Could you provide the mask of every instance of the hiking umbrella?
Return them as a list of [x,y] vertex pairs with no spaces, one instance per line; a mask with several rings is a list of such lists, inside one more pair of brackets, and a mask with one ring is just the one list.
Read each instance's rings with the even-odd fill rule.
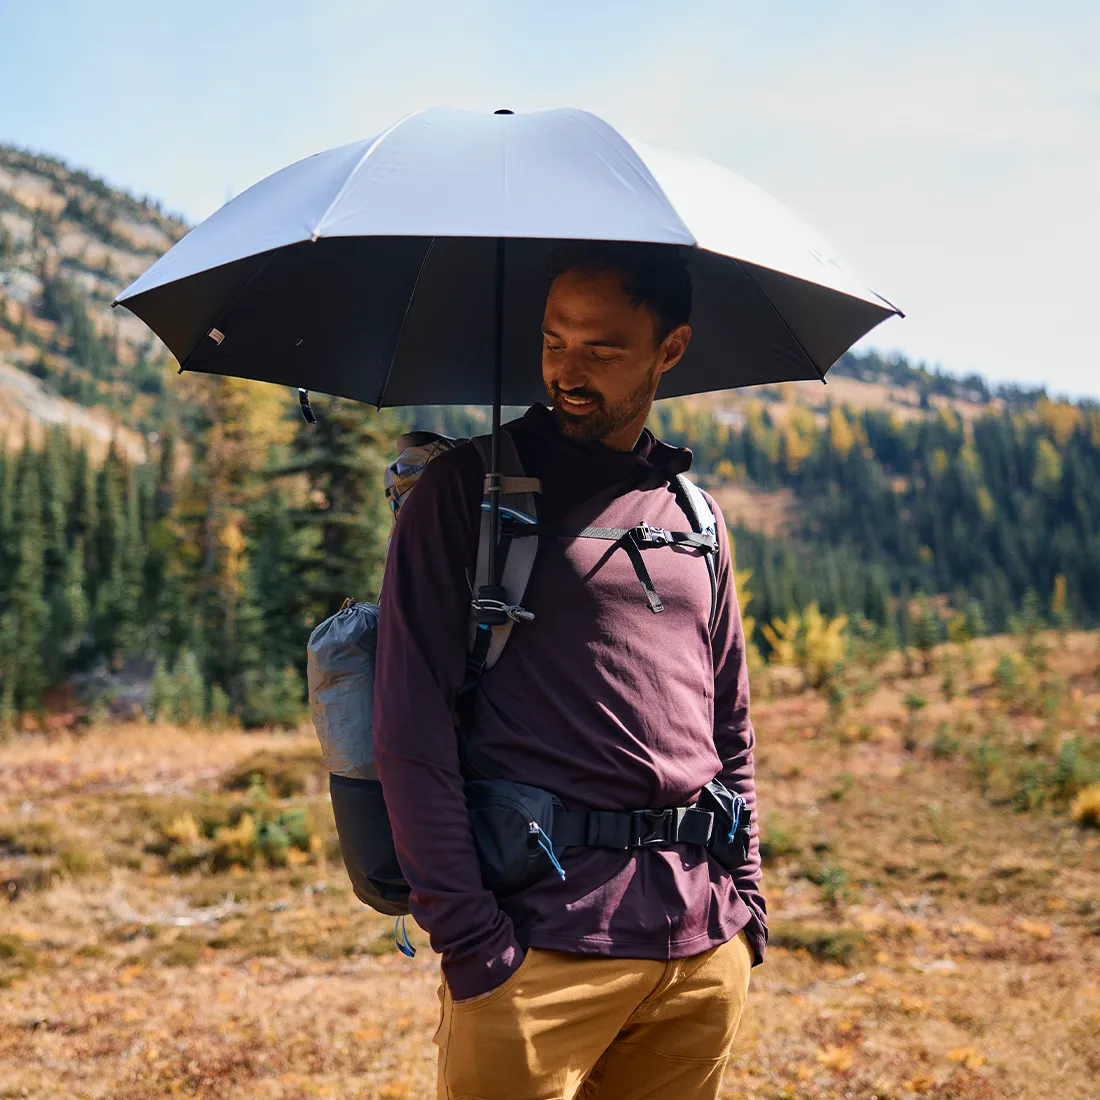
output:
[[[693,282],[692,341],[680,364],[663,379],[658,396],[667,397],[762,383],[819,378],[850,345],[898,309],[863,286],[816,234],[775,201],[735,174],[703,159],[626,138],[592,114],[570,108],[522,115],[432,109],[412,114],[372,139],[332,149],[287,166],[236,197],[190,232],[116,299],[154,329],[185,369],[262,380],[384,405],[492,403],[494,411],[490,485],[491,531],[499,530],[499,407],[542,400],[540,324],[547,286],[546,261],[556,242],[575,239],[642,241],[684,248]],[[490,540],[490,580],[496,580],[496,538]]]

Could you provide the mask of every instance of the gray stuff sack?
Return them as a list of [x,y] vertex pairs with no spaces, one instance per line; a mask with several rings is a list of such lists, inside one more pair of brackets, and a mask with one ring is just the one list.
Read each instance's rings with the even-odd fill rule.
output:
[[362,780],[377,780],[372,743],[374,676],[379,608],[375,604],[347,603],[340,611],[318,625],[311,633],[307,648],[307,675],[311,714],[321,746],[326,767],[330,774]]
[[385,800],[374,762],[372,734],[375,663],[379,606],[348,601],[342,609],[313,629],[307,648],[307,674],[311,712],[330,779],[330,794],[342,855],[357,898],[377,911],[394,916],[408,914],[409,889],[398,864]]

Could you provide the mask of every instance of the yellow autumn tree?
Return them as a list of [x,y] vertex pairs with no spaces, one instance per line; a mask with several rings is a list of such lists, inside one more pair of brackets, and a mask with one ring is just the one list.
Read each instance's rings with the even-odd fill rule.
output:
[[1051,442],[1044,438],[1040,438],[1037,444],[1035,460],[1036,462],[1034,480],[1036,486],[1040,491],[1049,493],[1055,491],[1060,486],[1062,475],[1062,457]]
[[804,461],[813,454],[817,431],[813,414],[805,406],[797,405],[790,410],[783,431],[783,438],[786,467],[789,473],[796,473]]
[[850,451],[857,441],[856,434],[846,416],[840,407],[835,406],[830,409],[828,427],[830,449],[840,456],[846,458]]
[[811,687],[820,688],[832,678],[843,664],[848,652],[847,615],[842,615],[831,618],[824,616],[815,600],[800,613],[792,610],[786,617],[773,619],[771,625],[762,625],[762,631],[771,648],[771,663],[802,669]]
[[1059,447],[1063,447],[1082,422],[1083,414],[1080,408],[1067,402],[1055,402],[1043,396],[1036,404],[1034,415],[1038,421],[1048,429]]
[[229,687],[240,677],[243,654],[240,618],[245,597],[249,561],[245,509],[266,489],[262,474],[272,450],[289,444],[295,433],[288,390],[238,378],[184,375],[183,394],[201,428],[169,522],[178,553],[176,585],[192,595],[175,630],[201,653],[204,674],[209,681]]

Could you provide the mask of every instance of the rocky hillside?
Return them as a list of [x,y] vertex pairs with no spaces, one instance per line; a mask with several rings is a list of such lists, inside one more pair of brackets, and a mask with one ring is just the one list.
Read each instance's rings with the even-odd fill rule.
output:
[[[165,215],[156,203],[127,194],[56,160],[0,145],[0,429],[6,439],[19,439],[38,425],[62,422],[100,442],[122,426],[147,432],[158,422],[156,405],[170,375],[166,349],[134,316],[109,309],[114,296],[186,232],[182,220]],[[90,415],[76,406],[95,407],[102,411]],[[137,436],[124,436],[133,447]]]

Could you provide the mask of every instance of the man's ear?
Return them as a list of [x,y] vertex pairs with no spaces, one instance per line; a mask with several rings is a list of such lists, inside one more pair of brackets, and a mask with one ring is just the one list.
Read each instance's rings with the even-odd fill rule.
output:
[[677,364],[686,351],[692,334],[691,326],[685,323],[678,326],[671,331],[662,342],[659,352],[658,371],[662,374]]

